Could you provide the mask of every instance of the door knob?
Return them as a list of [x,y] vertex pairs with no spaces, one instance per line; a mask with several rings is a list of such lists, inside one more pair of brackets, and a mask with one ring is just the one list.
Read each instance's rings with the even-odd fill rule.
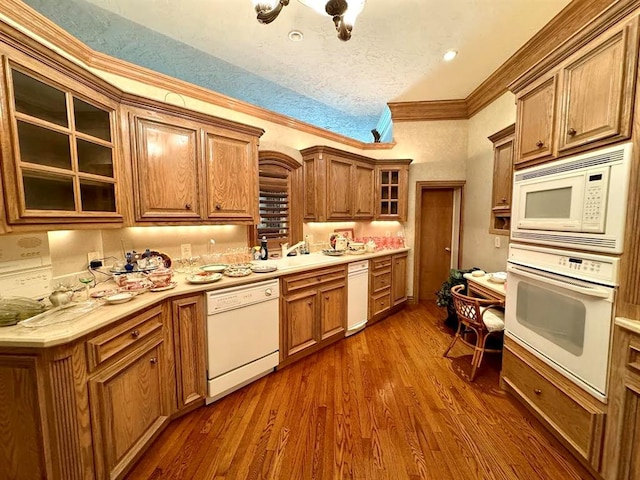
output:
[[451,252],[451,248],[447,247],[445,247],[445,251],[447,252]]

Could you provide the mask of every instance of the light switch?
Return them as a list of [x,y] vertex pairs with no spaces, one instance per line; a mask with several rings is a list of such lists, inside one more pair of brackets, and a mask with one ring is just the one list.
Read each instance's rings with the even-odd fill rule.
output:
[[496,248],[500,248],[501,246],[501,238],[499,236],[495,236],[494,239],[494,247]]
[[181,256],[183,259],[187,259],[191,257],[192,255],[191,244],[181,244],[180,249],[181,247]]

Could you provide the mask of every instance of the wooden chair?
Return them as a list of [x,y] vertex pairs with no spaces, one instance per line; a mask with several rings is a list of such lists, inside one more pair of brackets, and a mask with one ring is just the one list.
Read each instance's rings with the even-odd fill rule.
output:
[[[460,292],[466,287],[462,285],[456,285],[451,290],[455,310],[459,321],[457,331],[451,343],[445,352],[443,357],[446,357],[458,339],[475,350],[472,360],[472,371],[469,380],[474,381],[477,370],[481,363],[484,353],[500,353],[502,349],[486,349],[486,340],[493,334],[502,334],[504,330],[504,316],[503,311],[495,308],[504,306],[491,300],[469,297]],[[475,345],[467,341],[463,336],[470,331],[475,332],[476,338]]]

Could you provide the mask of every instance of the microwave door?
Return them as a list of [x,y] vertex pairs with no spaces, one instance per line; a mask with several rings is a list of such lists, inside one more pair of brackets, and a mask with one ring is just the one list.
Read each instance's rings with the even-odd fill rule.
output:
[[521,229],[540,230],[548,230],[564,232],[580,232],[582,224],[585,184],[585,175],[581,173],[554,179],[539,179],[524,183],[518,184],[517,205],[518,216],[517,227]]

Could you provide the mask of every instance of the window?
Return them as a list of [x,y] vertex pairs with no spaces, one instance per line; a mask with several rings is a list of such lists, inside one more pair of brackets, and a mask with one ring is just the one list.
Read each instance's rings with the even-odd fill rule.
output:
[[272,252],[277,252],[281,244],[286,243],[292,244],[302,239],[301,182],[301,164],[294,159],[279,152],[265,151],[259,153],[259,223],[255,229],[253,236],[257,243],[264,235],[267,239],[268,249]]

